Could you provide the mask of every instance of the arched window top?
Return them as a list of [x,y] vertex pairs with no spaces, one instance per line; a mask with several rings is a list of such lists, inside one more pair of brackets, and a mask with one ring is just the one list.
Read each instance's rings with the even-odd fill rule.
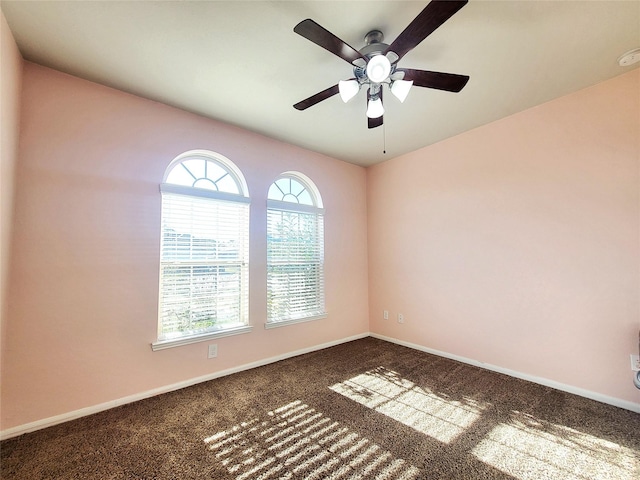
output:
[[248,197],[248,190],[246,182],[242,174],[235,164],[225,157],[217,153],[204,150],[192,150],[184,153],[175,158],[166,169],[163,181],[163,185],[173,185],[188,188],[190,194],[198,195],[198,191],[218,192],[224,194],[238,195],[244,197]]
[[268,193],[268,199],[273,201],[290,203],[318,208],[322,209],[322,200],[319,192],[312,181],[304,175],[298,172],[284,172],[270,187]]

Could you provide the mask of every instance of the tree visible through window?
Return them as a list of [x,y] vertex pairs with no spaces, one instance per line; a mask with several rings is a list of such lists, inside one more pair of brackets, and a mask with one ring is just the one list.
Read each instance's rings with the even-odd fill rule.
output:
[[274,326],[319,318],[325,316],[324,293],[324,247],[323,210],[320,196],[312,182],[301,174],[290,172],[284,174],[271,185],[268,194],[267,229],[267,327]]
[[212,152],[194,151],[179,156],[168,167],[161,187],[162,197],[160,277],[158,341],[153,344],[154,350],[231,333],[241,333],[248,330],[248,296],[249,200],[245,183],[241,174],[229,160]]

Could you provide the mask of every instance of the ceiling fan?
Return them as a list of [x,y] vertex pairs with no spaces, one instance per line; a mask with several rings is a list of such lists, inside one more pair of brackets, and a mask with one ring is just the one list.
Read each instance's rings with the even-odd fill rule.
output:
[[382,100],[383,86],[387,86],[393,94],[403,103],[412,85],[459,93],[469,80],[468,76],[455,74],[400,68],[396,65],[405,55],[464,6],[469,0],[432,0],[389,46],[383,42],[383,34],[378,30],[371,31],[365,37],[365,46],[358,51],[343,41],[311,19],[302,20],[294,29],[295,32],[353,65],[354,78],[342,80],[337,84],[293,105],[298,110],[304,110],[339,93],[345,103],[355,96],[363,86],[367,86],[367,106],[368,128],[374,128],[382,125],[384,110]]

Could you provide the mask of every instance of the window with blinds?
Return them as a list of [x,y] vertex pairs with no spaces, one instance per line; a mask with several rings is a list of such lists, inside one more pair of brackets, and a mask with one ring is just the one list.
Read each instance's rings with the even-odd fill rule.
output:
[[310,180],[298,173],[288,172],[271,185],[268,195],[267,228],[267,328],[325,317],[324,278],[324,238],[323,211],[319,194]]
[[154,350],[236,333],[249,331],[248,314],[249,199],[246,194],[246,186],[240,173],[229,160],[211,152],[197,151],[180,155],[168,168],[161,188],[162,198],[158,340],[152,346]]

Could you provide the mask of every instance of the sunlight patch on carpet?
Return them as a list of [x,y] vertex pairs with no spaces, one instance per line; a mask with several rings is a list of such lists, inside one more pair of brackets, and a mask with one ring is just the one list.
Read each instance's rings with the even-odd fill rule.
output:
[[421,387],[402,377],[398,373],[383,367],[379,367],[328,388],[344,396],[442,442],[448,443],[454,440],[479,418],[483,408],[475,402],[469,401],[464,403],[443,397]]
[[216,457],[237,480],[298,479],[348,479],[413,480],[419,477],[419,470],[402,459],[396,458],[388,451],[327,417],[300,401],[294,401],[262,416],[234,426],[204,439],[210,450],[214,452]]
[[561,478],[565,480],[632,480],[640,478],[640,455],[627,447],[560,425],[540,420],[530,415],[515,411],[515,415],[512,422],[499,424],[474,448],[473,453],[480,460],[520,480],[536,480],[550,478]]

